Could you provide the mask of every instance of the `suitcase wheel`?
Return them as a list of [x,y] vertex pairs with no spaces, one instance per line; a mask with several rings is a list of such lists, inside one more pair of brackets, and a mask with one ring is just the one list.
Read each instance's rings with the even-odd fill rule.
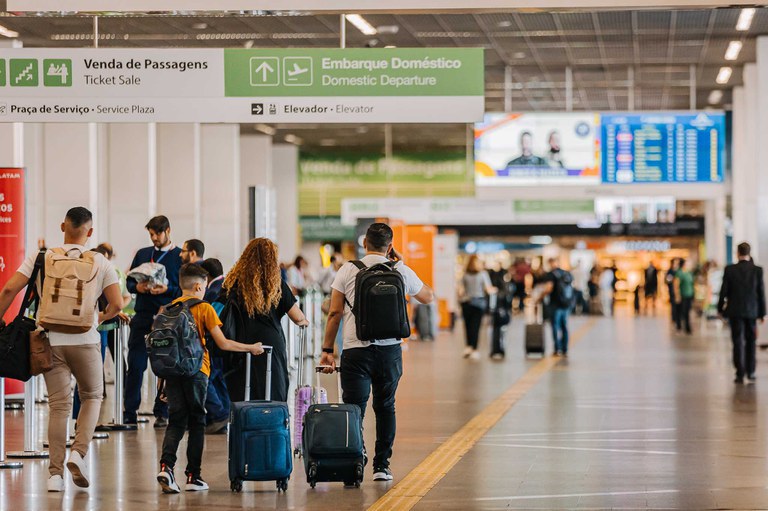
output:
[[316,487],[317,467],[315,464],[313,464],[309,466],[307,474],[307,478],[310,485],[313,489]]
[[231,483],[230,487],[232,492],[238,493],[242,492],[243,486],[243,484],[241,480],[237,479],[231,481]]
[[294,456],[300,458],[304,455],[303,454],[301,448],[298,447],[294,449]]
[[288,479],[279,479],[281,480],[277,480],[276,485],[278,492],[282,491],[283,493],[287,492],[288,486]]

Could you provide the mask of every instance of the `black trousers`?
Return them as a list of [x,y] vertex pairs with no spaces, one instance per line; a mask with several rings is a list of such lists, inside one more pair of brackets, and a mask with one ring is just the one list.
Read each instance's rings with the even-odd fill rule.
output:
[[373,345],[363,348],[348,348],[343,351],[341,359],[341,381],[344,403],[358,405],[364,417],[371,390],[373,394],[373,408],[376,419],[376,433],[375,456],[372,464],[375,469],[388,468],[393,449],[396,432],[395,395],[402,373],[402,349],[400,345],[381,346]]
[[199,371],[195,376],[167,378],[165,382],[165,392],[168,399],[169,411],[169,422],[163,441],[161,462],[173,468],[177,460],[177,450],[185,432],[189,431],[187,446],[187,467],[185,473],[200,476],[203,451],[206,421],[205,401],[208,383],[208,377]]
[[677,305],[678,309],[676,323],[677,330],[681,330],[684,326],[686,333],[692,333],[690,318],[690,314],[692,306],[693,298],[682,298],[682,301]]
[[472,348],[477,349],[480,330],[484,313],[485,313],[484,309],[474,306],[469,303],[462,303],[462,311],[466,335],[466,342],[467,346]]
[[754,374],[756,370],[756,340],[757,336],[756,323],[756,319],[740,318],[731,318],[729,321],[730,325],[733,350],[733,363],[736,370],[736,377],[741,378]]

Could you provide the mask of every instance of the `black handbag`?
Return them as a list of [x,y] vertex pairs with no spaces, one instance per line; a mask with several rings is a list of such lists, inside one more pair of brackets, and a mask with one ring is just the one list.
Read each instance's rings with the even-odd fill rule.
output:
[[30,336],[37,328],[35,317],[27,317],[26,312],[33,303],[36,309],[39,304],[39,296],[36,289],[36,281],[45,262],[45,251],[41,251],[38,255],[18,314],[14,320],[0,329],[0,377],[16,379],[27,382],[31,377],[30,358]]

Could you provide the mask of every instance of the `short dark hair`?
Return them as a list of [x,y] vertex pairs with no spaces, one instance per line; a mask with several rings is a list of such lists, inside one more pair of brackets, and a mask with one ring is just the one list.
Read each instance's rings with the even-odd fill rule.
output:
[[531,137],[533,136],[531,132],[529,131],[524,131],[520,134],[520,138],[522,141],[522,138],[526,136]]
[[182,289],[188,289],[196,282],[202,282],[204,285],[210,274],[202,267],[199,265],[190,263],[182,265],[179,274],[179,284]]
[[223,275],[223,266],[219,259],[213,258],[208,258],[198,265],[205,269],[209,274],[211,278],[217,278]]
[[195,239],[190,239],[185,242],[188,251],[194,251],[198,257],[203,258],[205,250],[205,245],[201,240]]
[[301,265],[306,261],[304,257],[300,255],[296,257],[294,261],[294,265],[296,268],[300,268]]
[[750,244],[746,242],[741,242],[737,247],[737,253],[739,257],[745,257],[750,256],[751,252],[751,248]]
[[366,239],[368,243],[368,249],[383,252],[392,243],[394,235],[393,231],[389,225],[379,222],[371,225],[366,232]]
[[84,207],[75,207],[70,209],[69,209],[65,216],[65,220],[70,222],[71,226],[77,229],[89,222],[92,222],[93,218],[91,211]]
[[145,229],[154,231],[156,233],[164,232],[170,229],[170,223],[167,217],[163,215],[159,215],[154,217],[149,220],[145,227]]

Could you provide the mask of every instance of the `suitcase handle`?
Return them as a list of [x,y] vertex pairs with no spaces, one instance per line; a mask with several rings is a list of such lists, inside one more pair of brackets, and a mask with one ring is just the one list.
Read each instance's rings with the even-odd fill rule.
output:
[[[299,328],[300,333],[299,338],[299,353],[297,385],[299,388],[303,386],[305,377],[304,372],[304,361],[306,357],[306,350],[307,328],[308,327],[304,326]],[[289,341],[294,343],[294,338]]]
[[[339,402],[343,404],[342,394],[342,390],[340,373],[342,368],[338,366],[334,368],[334,373],[339,374],[336,378],[338,387],[338,394]],[[316,385],[319,390],[320,387],[320,375],[324,370],[330,366],[315,366],[316,380]]]
[[[271,384],[272,362],[272,357],[273,347],[271,346],[263,345],[262,347],[267,357],[265,389],[265,400],[271,400]],[[245,400],[247,401],[251,400],[251,380],[252,360],[252,356],[250,352],[246,352],[246,359],[245,391],[244,396]]]

